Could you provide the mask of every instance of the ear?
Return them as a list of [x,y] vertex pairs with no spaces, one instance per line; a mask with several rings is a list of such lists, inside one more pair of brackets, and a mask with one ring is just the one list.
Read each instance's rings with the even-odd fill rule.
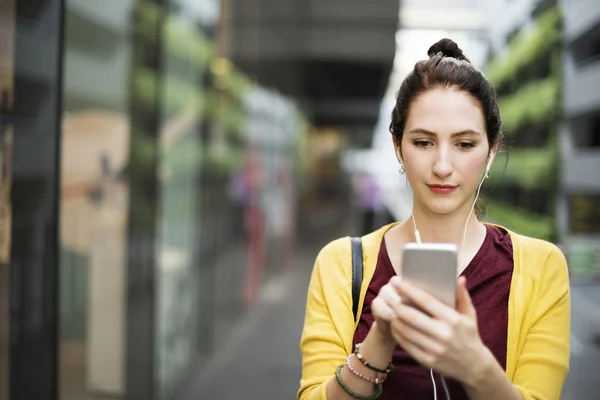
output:
[[403,162],[400,149],[399,147],[395,147],[395,154],[398,161],[402,166],[403,164]]
[[495,145],[490,151],[488,155],[488,161],[486,165],[486,174],[490,170],[494,160],[497,154],[498,150],[498,145]]
[[395,154],[398,161],[402,166],[403,164],[403,163],[401,151],[401,143],[398,142],[395,135],[392,135],[394,147]]

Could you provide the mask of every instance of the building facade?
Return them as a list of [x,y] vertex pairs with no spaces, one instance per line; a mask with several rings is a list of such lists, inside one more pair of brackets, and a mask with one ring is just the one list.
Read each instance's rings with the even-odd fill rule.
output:
[[599,7],[591,1],[518,0],[489,2],[486,6],[488,14],[494,16],[490,25],[490,60],[485,71],[498,89],[503,124],[508,143],[508,163],[505,168],[497,163],[491,179],[494,200],[490,217],[521,232],[554,241],[561,246],[568,258],[572,276],[591,277],[600,275],[600,248],[598,220],[599,190],[600,180],[593,171],[599,171],[598,133],[600,74],[598,64],[600,29],[598,23]]
[[558,238],[564,244],[570,257],[570,268],[575,275],[599,277],[600,273],[600,177],[598,173],[600,169],[600,8],[597,3],[590,0],[580,1],[561,1],[560,6],[563,16],[564,29],[563,86],[563,106],[564,118],[559,140],[561,150],[560,157],[562,161],[560,178],[559,195],[557,203]]
[[560,164],[558,156],[558,132],[561,121],[562,59],[562,43],[561,14],[556,2],[543,0],[521,0],[517,1],[494,1],[486,4],[490,22],[490,44],[489,61],[483,69],[497,90],[506,146],[495,162],[485,188],[489,206],[488,218],[524,234],[553,241],[557,240],[555,209]]

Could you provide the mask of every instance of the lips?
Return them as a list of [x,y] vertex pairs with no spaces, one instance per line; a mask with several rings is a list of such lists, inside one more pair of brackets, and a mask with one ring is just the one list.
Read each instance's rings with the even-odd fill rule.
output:
[[433,192],[437,194],[443,194],[441,195],[453,193],[452,192],[457,188],[457,186],[451,185],[440,185],[435,184],[431,185],[427,185],[430,189]]

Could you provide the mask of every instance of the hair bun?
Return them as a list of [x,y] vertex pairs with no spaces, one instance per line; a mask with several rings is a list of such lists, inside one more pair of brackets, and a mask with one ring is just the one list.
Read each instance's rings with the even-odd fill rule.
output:
[[454,59],[469,61],[464,55],[463,52],[453,40],[445,38],[432,45],[429,49],[427,53],[430,58],[440,53],[445,57],[456,58]]

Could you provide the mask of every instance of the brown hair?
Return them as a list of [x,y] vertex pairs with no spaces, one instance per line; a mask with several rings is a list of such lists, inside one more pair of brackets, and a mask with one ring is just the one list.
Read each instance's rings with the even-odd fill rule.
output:
[[[389,129],[394,139],[395,144],[399,150],[411,103],[422,93],[435,88],[454,88],[465,92],[478,102],[482,111],[486,126],[486,132],[490,149],[502,143],[501,119],[497,102],[497,97],[495,89],[481,71],[474,67],[458,46],[452,39],[444,38],[431,46],[427,53],[430,59],[418,61],[402,83],[396,97],[396,103],[392,113]],[[484,214],[485,209],[480,203],[477,208],[477,215]]]
[[419,61],[415,64],[414,68],[403,81],[397,94],[389,129],[398,145],[400,144],[411,103],[415,100],[418,95],[435,88],[456,88],[469,94],[479,103],[485,119],[488,141],[490,147],[500,143],[502,138],[501,123],[496,93],[493,86],[481,72],[472,65],[455,42],[447,38],[441,40],[430,47],[428,51],[429,59]]

